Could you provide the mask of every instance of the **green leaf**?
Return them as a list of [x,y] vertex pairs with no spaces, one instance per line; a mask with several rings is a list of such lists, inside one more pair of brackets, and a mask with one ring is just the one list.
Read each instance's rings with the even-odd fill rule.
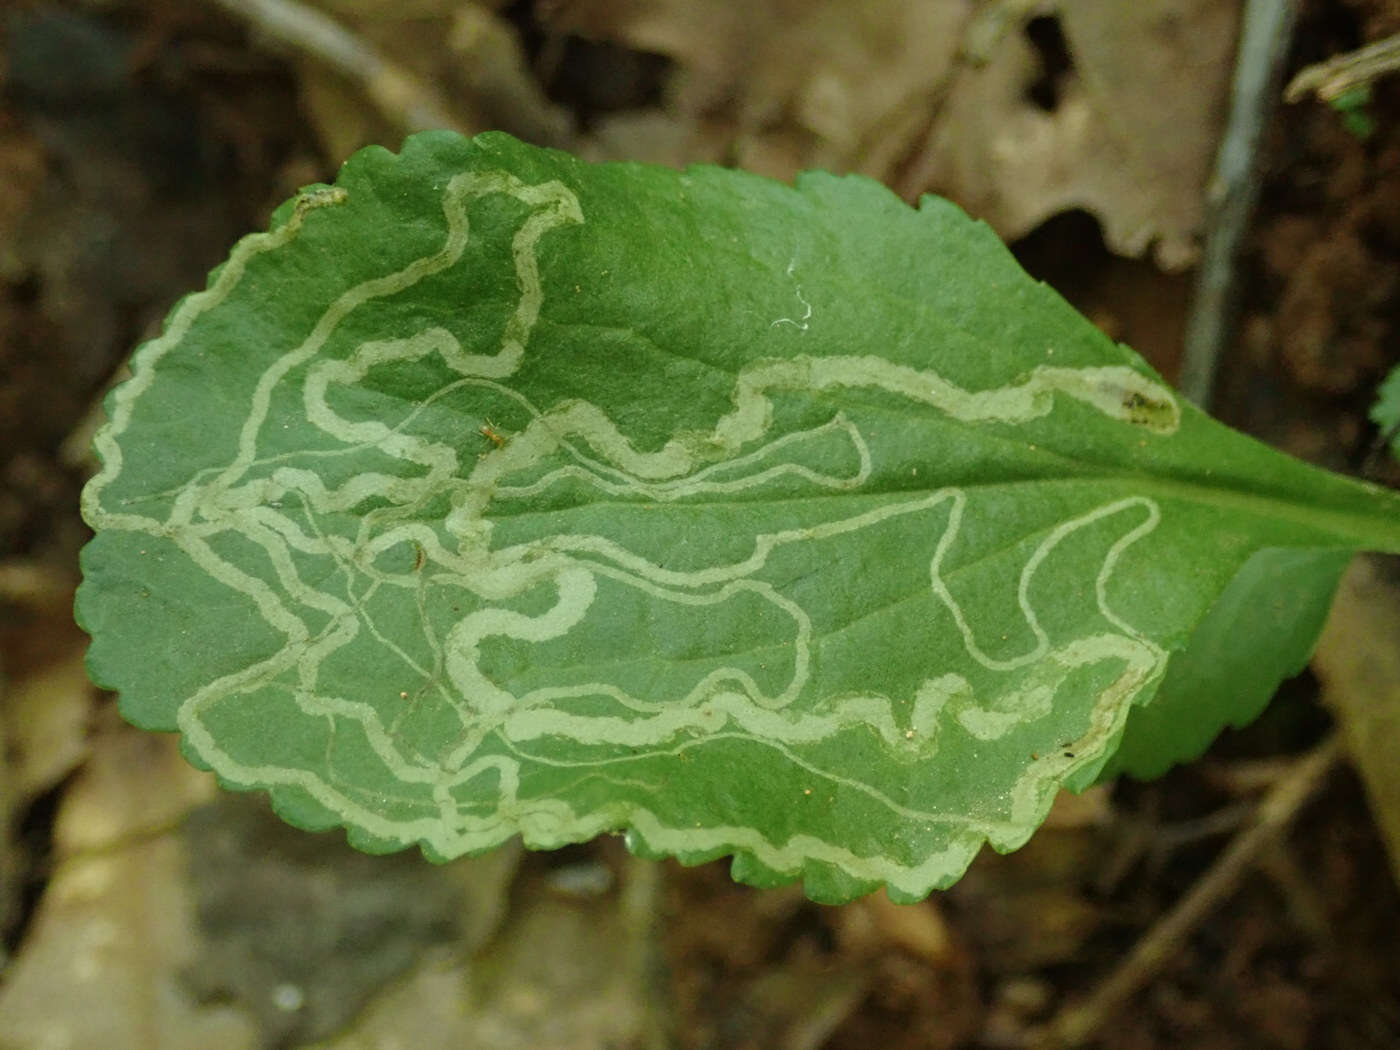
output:
[[1376,129],[1376,121],[1371,112],[1372,93],[1370,84],[1358,84],[1330,100],[1330,104],[1341,116],[1344,127],[1358,139],[1366,140],[1372,136]]
[[1346,550],[1266,549],[1253,554],[1198,625],[1186,649],[1172,654],[1161,686],[1147,706],[1134,708],[1128,716],[1122,743],[1109,761],[1100,779],[1126,773],[1140,779],[1154,779],[1175,764],[1199,757],[1224,728],[1245,726],[1261,714],[1283,680],[1301,672],[1316,645],[1341,576],[1352,556]]
[[1391,370],[1377,390],[1377,398],[1370,410],[1369,419],[1381,429],[1382,436],[1389,447],[1392,455],[1400,457],[1400,366]]
[[133,359],[133,378],[113,393],[83,511],[98,534],[86,549],[78,618],[93,635],[89,667],[139,726],[182,732],[187,754],[235,788],[267,788],[284,817],[309,829],[343,825],[369,851],[418,844],[436,859],[488,849],[515,834],[543,849],[623,828],[634,851],[695,862],[733,853],[735,877],[764,886],[802,877],[812,898],[839,902],[884,883],[902,901],[954,882],[984,840],[1005,851],[1027,840],[1062,783],[1092,778],[1219,594],[1260,548],[1400,549],[1396,496],[1306,467],[1220,426],[1181,402],[1146,365],[1021,272],[991,231],[936,198],[914,211],[870,180],[810,173],[791,187],[733,171],[588,164],[505,137],[431,133],[352,157],[333,188],[315,188],[280,210],[269,233],[251,236]]

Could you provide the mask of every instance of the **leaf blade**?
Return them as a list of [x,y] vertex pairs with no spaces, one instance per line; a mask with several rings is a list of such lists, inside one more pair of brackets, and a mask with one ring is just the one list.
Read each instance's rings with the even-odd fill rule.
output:
[[105,466],[85,492],[84,513],[100,534],[85,554],[79,618],[95,635],[89,666],[139,725],[182,731],[187,751],[232,786],[268,788],[287,819],[316,828],[342,822],[363,849],[419,844],[437,858],[486,849],[516,833],[545,848],[625,827],[634,850],[695,861],[734,852],[736,876],[767,885],[801,876],[814,898],[837,901],[884,883],[902,900],[954,881],[983,842],[1011,850],[1036,828],[1061,782],[1096,771],[1210,604],[1256,548],[1396,542],[1378,516],[1395,498],[1291,462],[1185,408],[1133,353],[1108,341],[1045,287],[1026,279],[990,231],[932,198],[916,213],[870,181],[809,174],[793,189],[736,172],[590,165],[499,136],[412,138],[399,157],[371,149],[250,239],[138,354],[97,444]]

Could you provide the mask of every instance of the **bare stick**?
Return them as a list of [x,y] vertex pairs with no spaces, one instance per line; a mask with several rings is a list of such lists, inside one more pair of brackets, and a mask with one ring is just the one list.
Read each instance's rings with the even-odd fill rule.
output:
[[359,83],[369,99],[392,124],[407,131],[429,128],[460,128],[440,93],[380,54],[376,49],[331,17],[294,0],[210,0],[216,6],[246,22],[270,38],[310,56]]
[[1400,70],[1400,33],[1369,45],[1304,68],[1292,80],[1283,94],[1287,102],[1297,102],[1307,95],[1313,94],[1323,101],[1332,101],[1352,89],[1365,85],[1382,76]]
[[1116,971],[1093,992],[1085,1002],[1062,1009],[1037,1035],[1033,1044],[1042,1050],[1082,1046],[1134,995],[1147,985],[1178,952],[1193,930],[1237,889],[1244,875],[1266,850],[1278,841],[1305,803],[1313,796],[1344,752],[1339,734],[1333,733],[1278,780],[1260,803],[1249,825],[1240,832],[1207,872],[1164,918],[1146,933]]
[[1208,235],[1197,279],[1187,330],[1179,386],[1186,397],[1202,408],[1208,407],[1213,393],[1221,354],[1230,334],[1235,295],[1237,254],[1251,220],[1259,189],[1259,147],[1267,120],[1272,110],[1297,11],[1298,0],[1246,0],[1232,92],[1230,113],[1208,192],[1209,202]]

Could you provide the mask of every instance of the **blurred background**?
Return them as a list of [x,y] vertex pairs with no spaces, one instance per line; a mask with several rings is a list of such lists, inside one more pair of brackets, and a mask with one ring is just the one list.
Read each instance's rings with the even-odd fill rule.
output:
[[[731,884],[725,863],[688,869],[631,860],[616,838],[538,856],[512,849],[435,868],[414,854],[370,859],[346,848],[343,837],[285,829],[256,797],[223,795],[180,759],[173,740],[128,730],[83,674],[84,637],[70,621],[78,551],[87,536],[76,510],[100,397],[175,302],[301,185],[330,179],[350,152],[428,126],[501,130],[589,158],[736,165],[786,180],[805,168],[864,172],[907,198],[939,192],[992,225],[1029,269],[1172,379],[1177,376],[1203,248],[1222,219],[1207,191],[1229,108],[1244,3],[1220,0],[0,0],[0,1047],[4,1050],[182,1050],[478,1048],[482,1050],[1000,1048],[1056,1045],[1054,1021],[1116,980],[1130,982],[1109,1008],[1092,1010],[1081,1037],[1095,1046],[1389,1050],[1400,1047],[1400,896],[1385,842],[1400,843],[1400,808],[1352,770],[1395,761],[1394,734],[1316,783],[1292,830],[1253,852],[1161,957],[1134,971],[1131,953],[1255,818],[1259,803],[1346,714],[1348,696],[1385,689],[1347,669],[1391,660],[1400,631],[1388,579],[1252,728],[1224,736],[1203,760],[1149,784],[1127,782],[1061,798],[1046,828],[1016,855],[982,855],[962,883],[918,906],[896,907],[880,894],[837,909]],[[1269,107],[1254,154],[1259,202],[1229,273],[1233,287],[1215,413],[1287,451],[1336,469],[1359,470],[1376,435],[1365,413],[1400,344],[1400,82],[1381,80],[1342,108],[1310,98]],[[1282,56],[1282,75],[1400,32],[1398,0],[1303,0]]]

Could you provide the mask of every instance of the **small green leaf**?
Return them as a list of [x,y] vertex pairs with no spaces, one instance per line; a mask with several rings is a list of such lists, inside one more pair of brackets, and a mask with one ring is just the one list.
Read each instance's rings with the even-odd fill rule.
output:
[[139,726],[182,732],[187,753],[232,787],[268,789],[283,816],[307,828],[341,825],[366,850],[418,845],[437,859],[488,849],[515,834],[543,849],[623,828],[634,851],[694,862],[733,853],[735,876],[765,886],[800,877],[815,900],[840,901],[884,883],[902,901],[955,881],[984,840],[1005,851],[1027,840],[1063,782],[1081,783],[1104,767],[1133,705],[1146,702],[1218,596],[1260,548],[1400,549],[1396,496],[1311,469],[1219,426],[1181,402],[1144,363],[1023,274],[989,229],[931,197],[915,212],[870,180],[811,173],[791,187],[734,171],[589,164],[502,135],[413,137],[399,156],[371,148],[277,214],[271,232],[249,237],[133,359],[133,378],[113,393],[83,511],[98,534],[85,551],[78,617],[93,636],[89,667]]
[[1377,397],[1370,410],[1369,419],[1381,429],[1381,435],[1393,455],[1400,457],[1400,366],[1391,370],[1377,390]]
[[1376,121],[1371,112],[1372,93],[1370,84],[1361,84],[1348,89],[1329,101],[1332,108],[1341,115],[1343,126],[1355,137],[1362,140],[1370,139],[1376,129]]

